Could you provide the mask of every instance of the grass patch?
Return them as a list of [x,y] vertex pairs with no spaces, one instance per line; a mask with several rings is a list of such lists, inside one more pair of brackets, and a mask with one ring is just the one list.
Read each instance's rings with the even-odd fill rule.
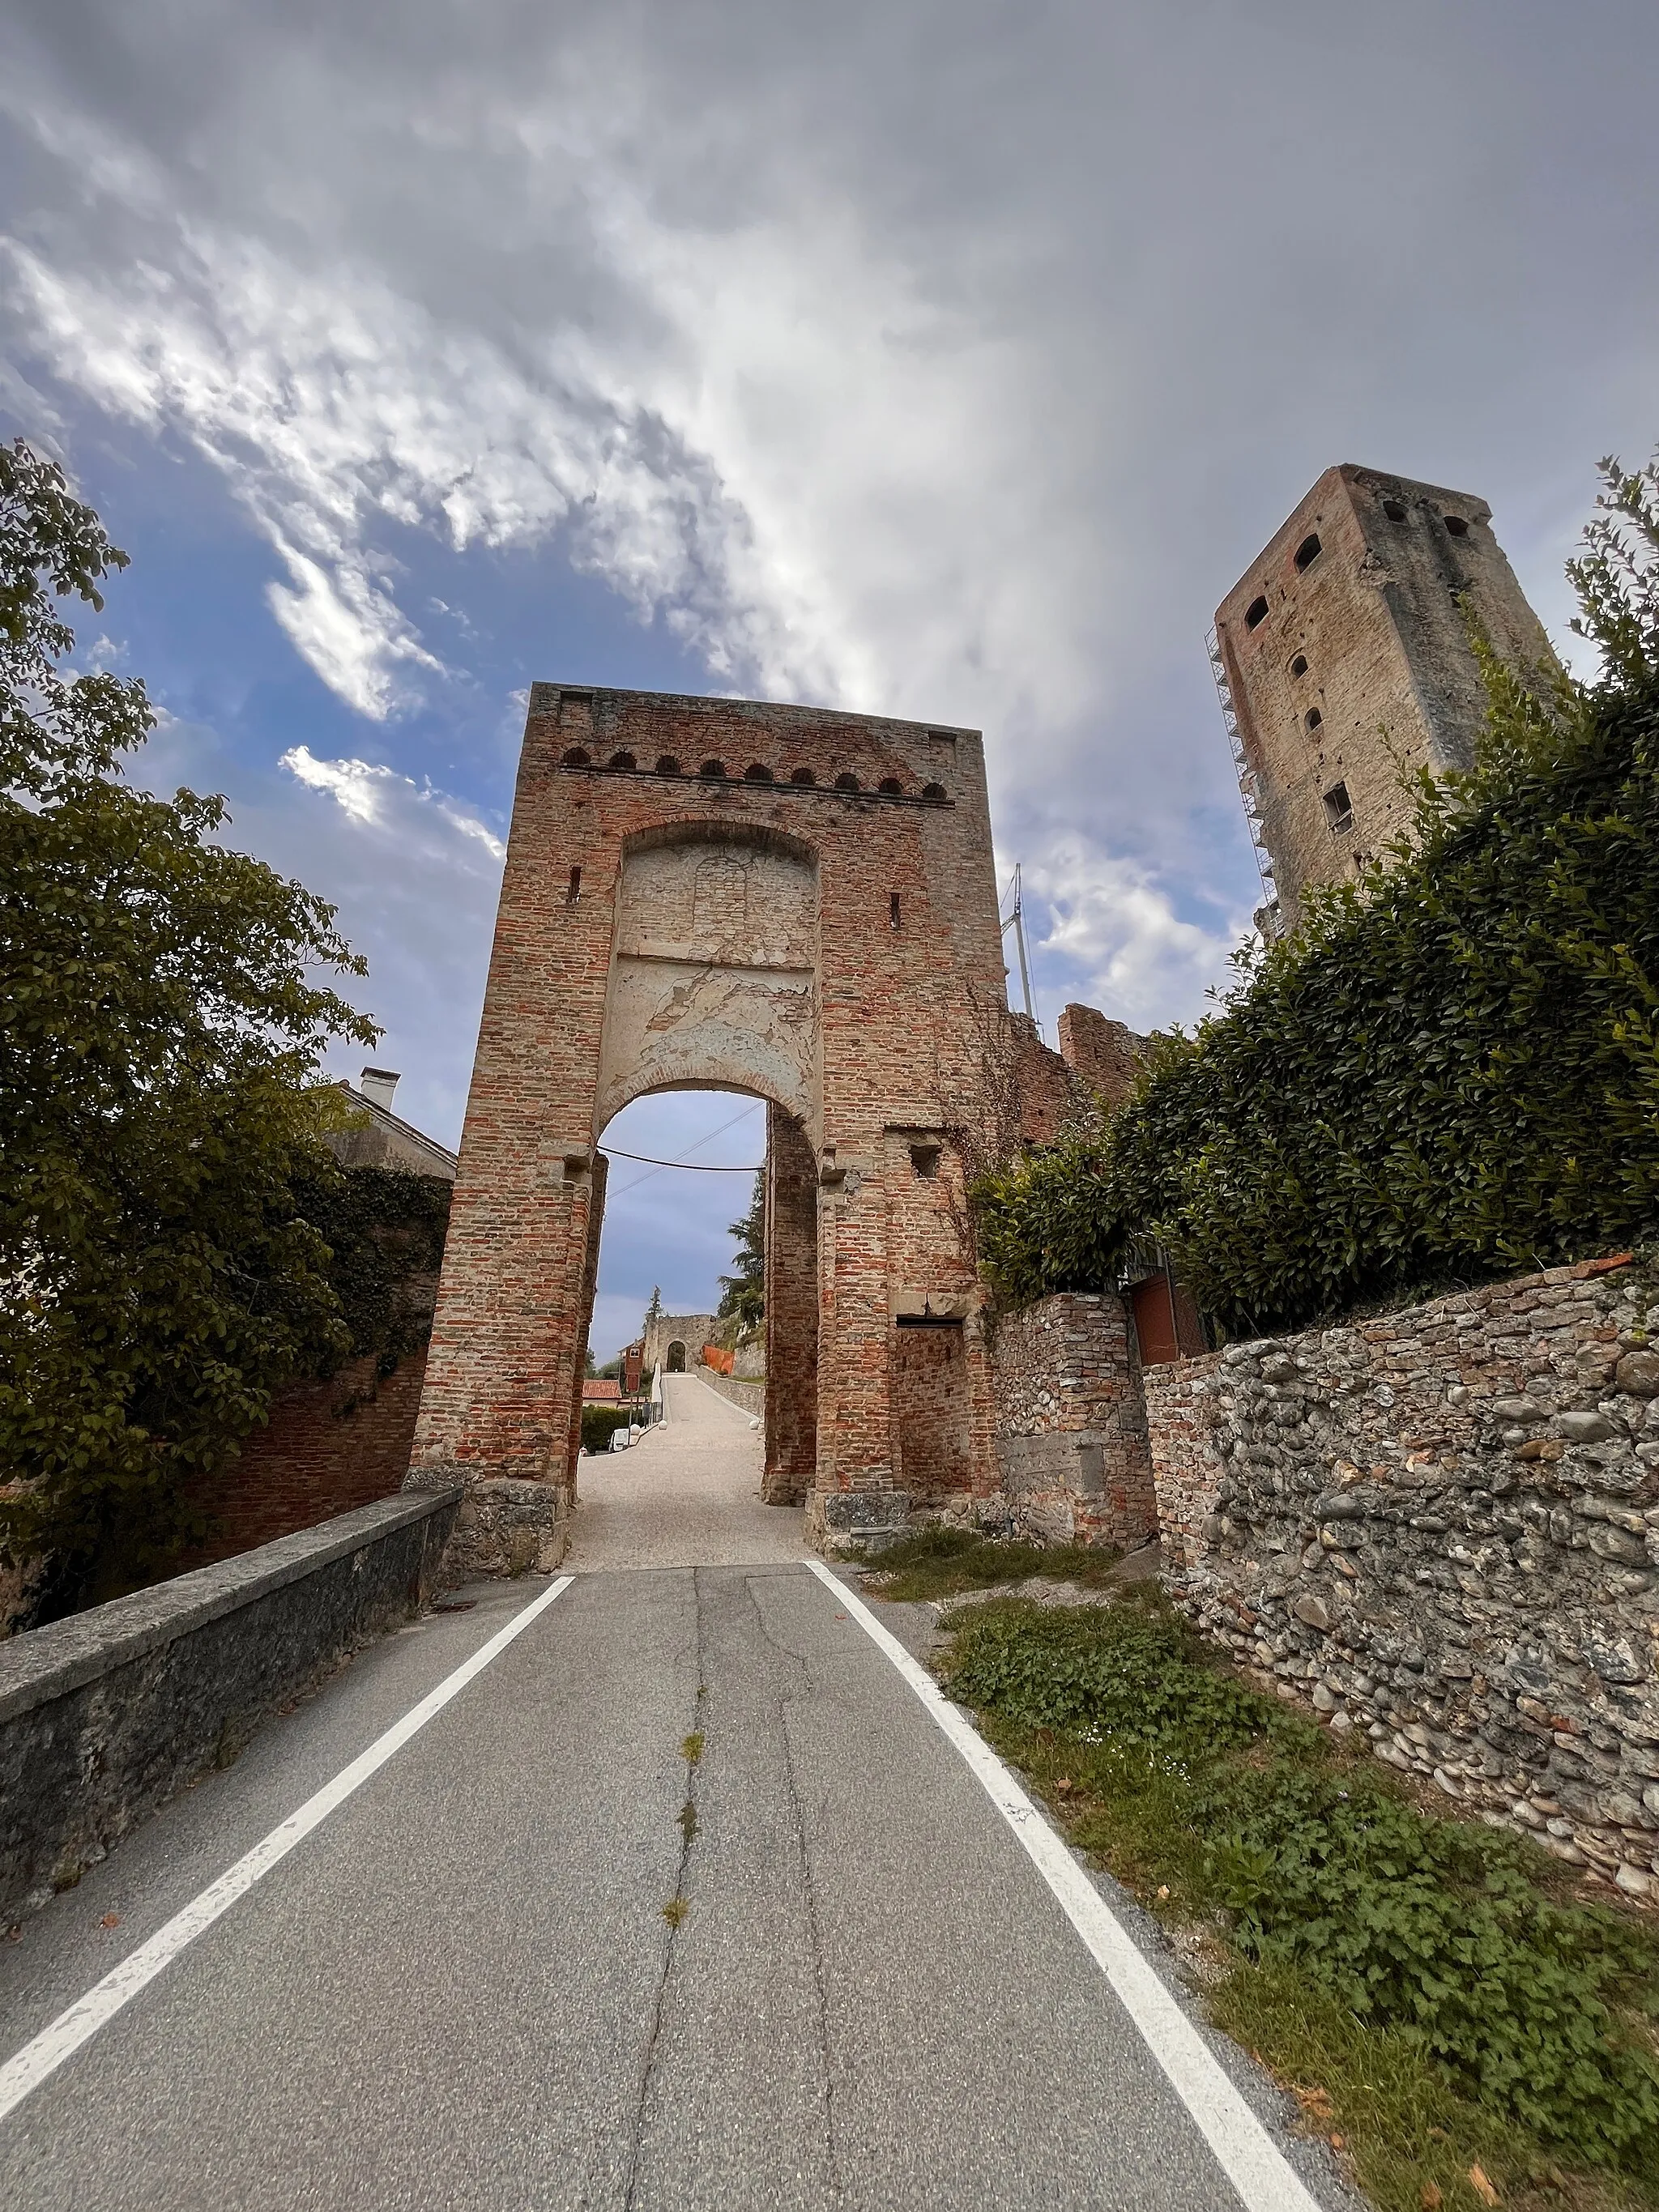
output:
[[997,1541],[965,1529],[934,1525],[904,1537],[880,1554],[878,1566],[869,1580],[873,1592],[889,1601],[914,1601],[959,1595],[970,1590],[1021,1582],[1035,1575],[1091,1589],[1105,1586],[1122,1554],[1111,1547],[1054,1547]]
[[1216,1965],[1212,2014],[1297,2093],[1314,2131],[1340,2139],[1363,2186],[1383,2212],[1416,2212],[1422,2205],[1478,2206],[1477,2167],[1505,2202],[1602,2212],[1659,2202],[1659,1940],[1629,1912],[1576,1902],[1555,1863],[1518,1835],[1423,1811],[1379,1764],[1249,1686],[1194,1637],[1158,1591],[1140,1588],[1109,1607],[1044,1608],[1010,1600],[976,1608],[957,1625],[944,1673],[951,1694],[980,1711],[992,1735],[1062,1816],[1073,1842],[1092,1852],[1175,1925],[1200,1931]]

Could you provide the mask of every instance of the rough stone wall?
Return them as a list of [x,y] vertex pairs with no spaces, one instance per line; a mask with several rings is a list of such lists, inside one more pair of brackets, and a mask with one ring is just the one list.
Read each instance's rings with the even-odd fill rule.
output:
[[1061,1010],[1058,1024],[1059,1051],[1068,1067],[1109,1106],[1116,1106],[1128,1097],[1149,1040],[1091,1007],[1073,1002]]
[[0,1648],[0,1920],[46,1900],[201,1772],[229,1761],[275,1707],[301,1694],[354,1649],[407,1618],[430,1596],[457,1504],[454,1493],[386,1499],[306,1532],[8,1639]]
[[268,1425],[249,1438],[239,1456],[191,1494],[215,1522],[208,1540],[183,1563],[188,1569],[228,1558],[398,1492],[407,1470],[426,1365],[424,1351],[405,1355],[390,1376],[380,1376],[374,1355],[349,1362],[328,1381],[292,1384],[277,1395]]
[[1563,1268],[1353,1323],[1146,1370],[1145,1389],[1160,1515],[1178,1599],[1209,1631],[1341,1729],[1364,1729],[1380,1758],[1429,1778],[1458,1803],[1528,1830],[1560,1857],[1656,1899],[1659,1896],[1659,1274],[1616,1260]]
[[1060,1293],[998,1322],[993,1351],[997,1456],[1001,1479],[998,1505],[1015,1534],[1037,1540],[1133,1547],[1157,1534],[1157,1516],[1138,1360],[1123,1300],[1115,1294]]
[[[1286,924],[1293,924],[1304,884],[1342,879],[1410,823],[1401,772],[1470,766],[1486,698],[1457,599],[1466,596],[1501,656],[1522,669],[1548,661],[1551,648],[1492,530],[1489,506],[1472,495],[1345,465],[1324,474],[1217,611],[1217,635]],[[1352,804],[1350,827],[1334,827],[1324,798],[1340,784]],[[1313,536],[1321,550],[1301,569],[1296,557]],[[1263,598],[1269,611],[1252,627],[1247,614]]]
[[[568,1437],[592,1189],[590,1160],[605,1114],[663,1082],[744,1088],[791,1108],[805,1123],[817,1168],[819,1325],[812,1526],[849,1534],[902,1520],[908,1505],[894,1468],[890,1393],[895,1293],[971,1297],[972,1267],[960,1249],[915,1250],[894,1241],[888,1183],[897,1170],[890,1133],[937,1130],[940,1097],[959,1095],[974,1066],[973,1007],[1001,997],[1004,980],[981,749],[977,733],[796,708],[536,684],[531,696],[498,920],[410,1483],[528,1478],[569,1489]],[[611,1030],[638,1048],[631,1075],[606,1042]],[[657,913],[627,882],[679,904]]]

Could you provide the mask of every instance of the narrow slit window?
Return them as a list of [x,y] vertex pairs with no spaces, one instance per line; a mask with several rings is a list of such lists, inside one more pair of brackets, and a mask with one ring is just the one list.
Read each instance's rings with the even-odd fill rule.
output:
[[1316,533],[1310,533],[1297,548],[1294,556],[1294,564],[1298,571],[1305,571],[1318,556],[1322,549],[1321,540]]
[[567,896],[567,903],[574,905],[580,898],[582,871],[580,866],[573,866],[570,870]]
[[890,927],[894,931],[898,931],[902,926],[901,898],[897,891],[890,895]]
[[1244,619],[1248,629],[1254,630],[1266,619],[1268,612],[1268,603],[1265,596],[1258,596],[1246,610]]
[[1352,827],[1352,812],[1351,802],[1344,783],[1339,782],[1326,791],[1323,797],[1323,805],[1328,826],[1334,834],[1344,833]]

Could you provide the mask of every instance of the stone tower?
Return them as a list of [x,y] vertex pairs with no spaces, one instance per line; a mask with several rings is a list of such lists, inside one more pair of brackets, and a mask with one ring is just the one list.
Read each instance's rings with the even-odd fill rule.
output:
[[1552,649],[1492,530],[1490,507],[1474,495],[1343,464],[1323,475],[1217,610],[1212,658],[1265,883],[1264,931],[1279,933],[1295,926],[1305,886],[1348,878],[1410,819],[1402,775],[1426,766],[1437,774],[1471,767],[1487,702],[1459,600],[1466,598],[1499,655],[1524,671],[1552,661]]

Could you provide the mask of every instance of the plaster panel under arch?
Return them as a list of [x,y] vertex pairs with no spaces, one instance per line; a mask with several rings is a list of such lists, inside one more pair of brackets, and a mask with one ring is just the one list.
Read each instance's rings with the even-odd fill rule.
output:
[[600,1127],[629,1101],[648,1091],[679,1087],[733,1088],[766,1097],[813,1129],[818,1122],[817,887],[816,862],[805,850],[773,840],[711,837],[689,824],[690,834],[670,842],[641,842],[624,854],[618,890],[617,928],[606,991],[596,1118]]

